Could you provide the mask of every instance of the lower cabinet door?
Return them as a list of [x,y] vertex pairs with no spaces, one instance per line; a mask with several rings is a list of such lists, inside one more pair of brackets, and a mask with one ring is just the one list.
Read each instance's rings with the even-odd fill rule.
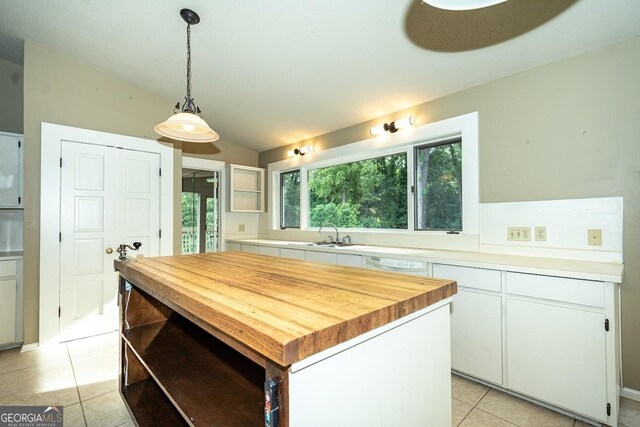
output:
[[242,252],[253,253],[259,253],[259,250],[257,245],[242,244],[241,246]]
[[280,252],[280,256],[286,258],[290,258],[294,259],[305,260],[305,251],[296,249],[281,248]]
[[337,264],[337,253],[326,252],[312,251],[306,251],[306,261],[312,262],[332,264]]
[[606,366],[604,314],[579,308],[560,307],[542,302],[537,302],[507,298],[507,347],[508,385],[510,389],[599,420],[607,420]]
[[502,309],[501,296],[476,292],[459,287],[451,305],[451,323],[452,369],[459,371],[496,384],[502,385]]
[[280,248],[276,247],[266,246],[259,246],[258,249],[258,253],[264,255],[276,256],[279,257],[280,255]]
[[337,254],[337,264],[339,265],[357,267],[362,267],[362,258],[360,255],[344,254]]
[[7,280],[0,280],[0,345],[17,341],[16,340],[16,303],[17,279],[9,279]]

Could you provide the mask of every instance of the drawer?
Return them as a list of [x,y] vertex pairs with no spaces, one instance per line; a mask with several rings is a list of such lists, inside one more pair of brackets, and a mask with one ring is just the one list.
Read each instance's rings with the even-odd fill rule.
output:
[[465,267],[456,266],[441,264],[433,264],[433,277],[447,279],[455,280],[458,286],[477,289],[500,292],[501,290],[501,272],[497,270],[493,270]]
[[296,249],[281,248],[280,253],[281,257],[294,259],[305,260],[305,251]]
[[280,248],[268,246],[259,246],[258,249],[258,253],[263,255],[267,255],[279,257],[280,255]]
[[9,260],[5,261],[0,261],[0,277],[16,276],[17,274],[17,260]]
[[605,287],[603,282],[599,282],[584,280],[563,278],[557,277],[507,272],[506,287],[508,294],[532,297],[555,301],[571,303],[603,308],[605,305]]

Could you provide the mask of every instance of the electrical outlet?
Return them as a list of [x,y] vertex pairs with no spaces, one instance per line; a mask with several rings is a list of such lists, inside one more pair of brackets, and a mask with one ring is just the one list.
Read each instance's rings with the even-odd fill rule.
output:
[[245,224],[238,224],[238,232],[245,232]]
[[602,246],[602,230],[600,229],[588,229],[588,245],[593,246]]
[[507,232],[507,240],[512,241],[531,241],[531,227],[508,227]]
[[544,226],[536,226],[535,229],[535,240],[538,241],[546,241],[546,227]]

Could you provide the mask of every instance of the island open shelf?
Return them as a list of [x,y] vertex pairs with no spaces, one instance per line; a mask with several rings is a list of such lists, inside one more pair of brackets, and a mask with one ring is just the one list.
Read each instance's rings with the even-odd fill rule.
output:
[[[263,386],[266,376],[265,369],[228,346],[177,313],[172,311],[137,288],[133,287],[128,290],[123,310],[124,327],[122,331],[123,349],[127,354],[123,359],[123,373],[138,372],[137,378],[145,378],[125,385],[123,395],[139,425],[158,425],[164,418],[172,421],[165,425],[224,426],[258,426],[264,423],[264,401]],[[148,315],[140,317],[141,312]]]
[[139,426],[147,426],[151,427],[160,426],[172,427],[177,426],[187,426],[188,424],[159,386],[152,378],[126,344],[122,346],[124,375],[121,376],[121,394],[129,409],[136,419]]

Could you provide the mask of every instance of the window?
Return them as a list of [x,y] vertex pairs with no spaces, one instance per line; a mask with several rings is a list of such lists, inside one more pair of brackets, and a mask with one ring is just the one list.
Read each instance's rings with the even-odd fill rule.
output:
[[[333,148],[315,150],[303,159],[289,158],[269,164],[269,175],[273,183],[270,187],[270,199],[274,207],[270,214],[270,229],[294,227],[304,231],[315,231],[323,224],[332,223],[340,228],[366,231],[375,244],[382,244],[390,231],[416,236],[409,242],[430,247],[448,247],[454,241],[464,247],[479,234],[478,112],[463,115],[415,127],[411,131],[380,138],[370,138]],[[446,233],[452,230],[462,232],[470,239],[450,239]]]
[[300,228],[300,170],[293,170],[295,171],[284,172],[280,174],[280,193],[281,197],[280,204],[280,209],[281,213],[280,218],[280,228]]
[[407,204],[407,153],[403,152],[390,155],[311,170],[308,173],[309,210],[309,226],[318,227],[328,222],[340,227],[351,228],[408,229]]
[[416,147],[414,152],[415,166],[415,192],[414,196],[415,204],[415,230],[462,230],[462,139],[455,139]]

